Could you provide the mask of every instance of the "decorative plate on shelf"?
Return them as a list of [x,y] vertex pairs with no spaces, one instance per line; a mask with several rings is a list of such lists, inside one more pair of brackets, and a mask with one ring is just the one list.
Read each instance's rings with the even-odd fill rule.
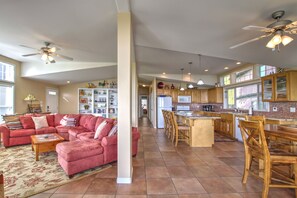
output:
[[297,125],[279,125],[278,128],[285,131],[293,132],[297,132]]

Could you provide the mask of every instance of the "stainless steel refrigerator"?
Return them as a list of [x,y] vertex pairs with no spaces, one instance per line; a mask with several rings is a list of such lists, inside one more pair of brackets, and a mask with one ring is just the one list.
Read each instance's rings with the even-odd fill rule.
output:
[[164,119],[162,114],[162,110],[167,110],[172,111],[172,97],[167,96],[161,97],[163,96],[159,96],[158,98],[157,96],[157,128],[164,128]]

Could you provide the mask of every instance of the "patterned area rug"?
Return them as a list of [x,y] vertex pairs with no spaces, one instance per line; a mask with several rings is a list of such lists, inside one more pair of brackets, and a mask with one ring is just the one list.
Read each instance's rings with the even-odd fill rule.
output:
[[13,198],[22,197],[27,197],[50,189],[59,186],[63,185],[63,184],[81,179],[92,174],[95,174],[112,166],[111,165],[107,165],[85,171],[81,173],[75,175],[70,180],[58,162],[56,152],[52,152],[44,153],[40,154],[39,161],[35,161],[35,153],[31,149],[31,145],[26,145],[24,146],[20,146],[8,148],[0,148],[0,171],[2,170],[4,173],[4,187],[5,197]]

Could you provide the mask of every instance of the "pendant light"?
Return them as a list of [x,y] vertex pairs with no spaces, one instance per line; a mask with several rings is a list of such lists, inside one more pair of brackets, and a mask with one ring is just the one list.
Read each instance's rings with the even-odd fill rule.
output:
[[[183,86],[182,88],[182,83],[180,81],[180,91],[184,91],[185,90]],[[182,78],[181,81],[183,81],[183,72],[184,68],[181,68],[182,77],[181,75]]]
[[[202,79],[200,78],[198,82],[196,83],[199,85],[203,85],[204,83]],[[199,68],[201,68],[201,54],[197,55],[199,56]]]
[[[188,73],[190,76],[190,83],[191,81],[191,68],[192,62],[189,62],[189,73]],[[191,82],[188,86],[189,89],[192,89],[194,87],[192,83]]]

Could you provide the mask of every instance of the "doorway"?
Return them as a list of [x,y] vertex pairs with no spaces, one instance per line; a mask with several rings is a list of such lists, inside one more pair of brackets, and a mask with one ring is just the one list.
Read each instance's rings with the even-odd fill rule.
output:
[[57,113],[58,113],[58,105],[59,101],[58,100],[59,96],[58,89],[52,88],[47,88],[46,91],[46,112]]
[[148,115],[148,96],[146,95],[140,95],[139,98],[139,117],[143,117],[143,116],[147,117]]

